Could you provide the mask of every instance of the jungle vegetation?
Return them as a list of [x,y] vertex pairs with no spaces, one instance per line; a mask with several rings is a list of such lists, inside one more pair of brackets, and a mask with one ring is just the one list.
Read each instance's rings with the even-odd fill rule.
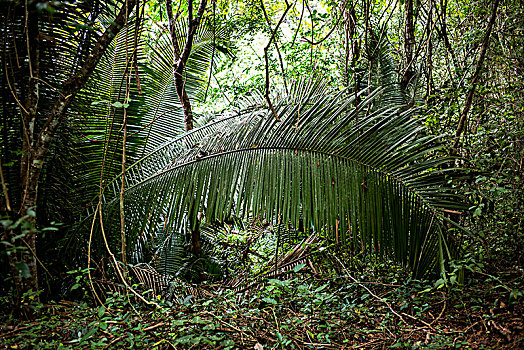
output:
[[519,347],[523,345],[522,306],[524,234],[523,143],[524,117],[524,6],[519,0],[413,0],[191,1],[87,0],[71,1],[2,1],[0,101],[0,221],[2,225],[0,254],[1,344],[6,347],[69,348],[141,347],[152,348],[376,348]]

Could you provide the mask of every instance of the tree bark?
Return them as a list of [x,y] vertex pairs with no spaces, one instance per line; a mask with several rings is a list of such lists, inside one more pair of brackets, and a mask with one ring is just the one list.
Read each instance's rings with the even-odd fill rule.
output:
[[346,85],[349,86],[349,53],[351,47],[351,61],[352,73],[355,74],[355,70],[359,57],[359,50],[357,38],[357,21],[355,9],[355,5],[351,5],[349,9],[343,8],[346,23],[345,24],[346,48],[345,62],[346,78]]
[[425,100],[427,107],[433,103],[433,82],[432,78],[433,74],[433,44],[431,36],[432,32],[433,20],[433,0],[429,0],[428,8],[428,12],[426,26],[427,39],[426,56],[426,95]]
[[471,86],[468,92],[463,110],[460,117],[455,135],[454,143],[451,150],[451,155],[456,155],[458,152],[458,148],[461,136],[464,131],[469,111],[471,107],[474,95],[487,50],[489,46],[489,41],[493,26],[495,22],[499,3],[499,0],[494,0],[491,11],[491,14],[483,41],[479,57],[471,83]]
[[[23,294],[29,291],[37,292],[38,288],[37,268],[35,252],[36,246],[36,236],[34,232],[35,222],[35,216],[29,215],[28,210],[36,206],[37,192],[37,186],[32,178],[32,162],[35,126],[39,99],[39,84],[40,48],[38,16],[35,11],[26,7],[26,17],[25,28],[27,45],[28,65],[28,81],[24,106],[21,112],[23,133],[22,140],[22,155],[20,171],[20,183],[23,193],[21,206],[19,214],[34,230],[25,230],[21,228],[9,235],[14,236],[26,234],[20,238],[23,247],[28,250],[9,255],[11,265],[15,274],[13,277],[15,282],[17,293],[16,308],[20,306]],[[27,267],[30,277],[25,279],[21,273],[23,264]]]
[[[283,14],[279,20],[276,26],[272,32],[271,36],[268,42],[264,48],[265,70],[265,98],[271,111],[277,122],[281,122],[272,103],[269,94],[269,87],[270,83],[269,74],[269,61],[268,52],[269,48],[273,42],[276,38],[276,34],[286,15],[291,7],[291,4],[286,2],[286,8]],[[271,28],[267,14],[265,8],[263,0],[261,0],[260,4],[267,22],[270,30]],[[311,46],[312,51],[313,47],[314,38],[312,33]],[[275,42],[275,46],[278,53],[278,47]]]
[[440,31],[437,26],[437,32],[439,35],[440,39],[442,39],[446,48],[450,55],[455,68],[457,70],[457,60],[449,39],[447,32],[447,21],[446,23],[447,15],[447,4],[448,4],[447,0],[442,0],[440,5],[441,11],[436,10],[437,18],[441,25]]
[[413,49],[415,45],[414,13],[413,12],[413,0],[405,0],[405,19],[404,42],[404,51],[405,61],[404,72],[401,81],[401,85],[404,89],[408,86],[412,79],[415,73],[412,68],[413,64]]
[[[61,84],[61,91],[38,134],[36,130],[36,118],[38,114],[39,91],[38,78],[40,61],[39,48],[39,32],[38,27],[39,19],[36,11],[27,11],[26,31],[27,37],[29,65],[29,80],[24,107],[22,108],[23,128],[23,150],[21,158],[21,197],[20,208],[18,212],[22,222],[21,227],[25,225],[26,236],[21,238],[21,242],[14,242],[15,245],[22,245],[29,251],[21,254],[11,254],[9,258],[11,266],[27,266],[30,276],[24,279],[19,272],[19,268],[14,271],[14,280],[17,291],[17,298],[16,303],[19,307],[24,293],[38,291],[37,259],[36,252],[36,240],[37,236],[35,216],[30,214],[30,208],[36,208],[38,189],[42,168],[55,135],[64,121],[67,111],[75,96],[80,91],[91,76],[96,66],[113,39],[124,25],[128,12],[127,8],[132,8],[137,0],[129,0],[122,7],[115,19],[98,40],[77,74]],[[37,295],[35,300],[39,300]]]
[[207,0],[201,0],[196,16],[193,19],[193,0],[188,0],[188,26],[185,45],[183,50],[181,52],[178,44],[178,40],[174,29],[175,21],[172,10],[172,0],[166,0],[166,6],[169,23],[171,37],[173,48],[173,68],[176,91],[183,109],[186,132],[194,128],[194,121],[193,114],[189,97],[185,88],[185,72],[187,61],[190,55],[195,35],[207,5]]
[[[186,41],[182,52],[180,49],[174,28],[175,24],[175,18],[172,11],[172,0],[166,0],[166,9],[168,18],[172,44],[173,48],[173,71],[176,91],[183,109],[184,116],[185,130],[190,132],[194,127],[194,119],[190,100],[185,87],[185,72],[187,61],[191,53],[194,37],[199,26],[207,5],[207,0],[201,0],[196,16],[193,18],[193,0],[188,0],[188,26],[186,36]],[[197,222],[191,225],[191,252],[196,255],[202,255],[202,243],[197,215],[195,215]]]

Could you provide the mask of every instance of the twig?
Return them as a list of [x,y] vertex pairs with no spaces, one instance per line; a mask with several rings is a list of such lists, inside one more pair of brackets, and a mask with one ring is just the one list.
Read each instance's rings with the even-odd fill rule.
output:
[[20,108],[25,114],[29,114],[29,113],[24,107],[18,98],[14,89],[13,88],[9,79],[7,67],[7,64],[4,63],[5,72],[6,78],[7,84],[8,82],[9,89],[15,100]]
[[158,323],[158,324],[147,327],[141,330],[142,332],[147,331],[149,331],[165,325],[165,322],[162,322]]
[[126,336],[128,335],[126,334],[127,335],[123,335],[114,339],[108,344],[104,347],[107,348],[108,348],[113,344],[122,339]]
[[490,324],[503,335],[505,336],[508,342],[511,342],[511,330],[503,326],[499,325],[494,321],[496,320],[491,320],[487,323]]
[[298,25],[295,33],[291,44],[290,46],[290,50],[292,49],[295,43],[296,39],[297,36],[300,29],[300,28],[302,21],[305,8],[305,0],[303,0],[302,3],[302,9]]
[[[346,0],[342,7],[343,9],[340,14],[335,24],[327,34],[325,37],[316,42],[315,42],[304,37],[303,38],[306,42],[312,45],[317,45],[321,43],[327,39],[333,32],[338,25],[342,17],[347,4],[349,0]],[[352,6],[350,10],[351,12],[356,6],[357,2],[355,2]]]
[[315,343],[311,343],[303,342],[304,345],[307,345],[317,347],[326,347],[330,348],[335,346],[332,344]]
[[352,346],[352,348],[362,348],[366,347],[371,344],[379,341],[385,341],[381,339],[376,339],[374,340],[373,340],[369,342],[359,345],[355,346]]
[[440,319],[444,313],[446,308],[447,301],[448,300],[444,299],[444,304],[440,313],[430,324],[431,325],[432,325]]
[[[277,41],[277,39],[275,39],[274,44],[279,60],[279,61],[281,68],[283,77],[283,81],[286,92],[287,93],[289,93],[287,83],[285,76],[285,70],[283,61],[282,57]],[[271,25],[271,22],[268,16],[263,3],[263,0],[261,0],[261,5],[263,12],[265,18],[269,29],[272,33]],[[287,5],[287,0],[286,2],[287,6],[292,6],[288,4]]]
[[39,81],[43,83],[49,87],[62,96],[62,97],[66,98],[69,96],[64,95],[60,90],[56,88],[52,85],[46,81],[37,77],[35,77],[31,78]]
[[470,329],[481,322],[482,321],[478,321],[474,323],[469,326],[459,333],[467,333],[469,330]]
[[19,331],[32,327],[34,327],[34,324],[29,324],[31,325],[20,326],[22,327],[17,327],[14,329],[4,333],[1,333],[1,338],[5,338],[6,336],[16,332]]
[[375,294],[366,286],[362,284],[349,274],[349,272],[347,269],[338,258],[335,255],[333,256],[341,266],[346,274],[347,278],[348,277],[355,282],[355,283],[363,288],[372,296],[377,300],[383,303],[389,308],[391,312],[399,318],[404,324],[409,326],[409,324],[405,321],[403,317],[395,311],[387,301],[379,297]]
[[246,333],[242,330],[234,326],[229,323],[224,321],[217,316],[212,313],[208,311],[205,311],[202,313],[207,314],[208,314],[214,318],[221,323],[233,329],[241,334],[245,335],[247,337],[252,341],[256,341],[256,339],[252,336]]
[[53,276],[41,261],[37,256],[36,254],[29,244],[22,238],[22,241],[30,251],[33,256],[36,260],[42,267],[46,272],[49,276],[50,277],[52,278]]
[[112,260],[115,266],[115,269],[120,279],[125,286],[127,290],[131,291],[135,296],[148,305],[153,305],[159,309],[163,309],[160,305],[155,302],[146,300],[146,299],[133,288],[128,284],[122,273],[122,271],[118,265],[118,261],[117,261],[115,256],[112,252],[109,246],[105,232],[103,224],[102,211],[101,206],[99,206],[99,215],[101,230],[102,235],[106,249]]
[[213,1],[213,46],[211,59],[210,66],[209,77],[204,96],[203,101],[205,103],[207,98],[208,92],[208,90],[210,86],[213,69],[214,58],[216,49],[216,1]]
[[432,325],[420,319],[406,313],[403,313],[401,314],[412,319],[418,321],[422,323],[431,329],[433,330],[435,329],[431,326]]

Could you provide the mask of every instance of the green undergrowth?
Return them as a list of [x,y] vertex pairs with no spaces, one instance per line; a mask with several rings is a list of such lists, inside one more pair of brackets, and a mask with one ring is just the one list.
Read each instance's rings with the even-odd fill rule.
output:
[[35,305],[36,317],[33,321],[23,322],[6,314],[0,318],[0,347],[8,349],[92,349],[115,348],[172,349],[288,349],[399,348],[425,349],[440,348],[487,349],[500,348],[520,348],[524,347],[522,294],[523,274],[515,272],[490,275],[468,265],[465,284],[451,283],[449,276],[446,283],[414,280],[389,264],[370,263],[354,269],[348,269],[312,272],[306,264],[298,264],[286,274],[287,278],[272,276],[260,279],[248,289],[235,291],[216,284],[201,284],[199,289],[206,297],[185,296],[168,301],[146,294],[151,299],[155,300],[161,308],[146,306],[130,294],[108,293],[103,305],[96,305],[91,301],[59,301]]

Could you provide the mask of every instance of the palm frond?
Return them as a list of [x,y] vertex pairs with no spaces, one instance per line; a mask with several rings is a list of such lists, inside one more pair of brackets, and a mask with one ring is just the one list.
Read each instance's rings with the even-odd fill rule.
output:
[[[68,130],[67,136],[68,146],[64,148],[70,156],[65,159],[57,159],[48,165],[53,171],[49,172],[51,177],[47,182],[51,184],[64,183],[71,187],[68,197],[62,197],[61,202],[65,198],[72,209],[68,212],[74,220],[80,221],[93,211],[97,204],[101,188],[122,171],[122,162],[124,133],[126,162],[132,163],[139,159],[139,148],[143,142],[142,112],[145,95],[140,93],[135,72],[140,76],[145,75],[141,65],[134,63],[143,61],[145,44],[140,28],[136,28],[136,17],[132,16],[128,21],[128,25],[119,32],[98,64],[90,79],[80,93],[76,96],[68,121]],[[77,230],[77,222],[74,222],[64,236],[61,247],[66,256],[76,260],[86,248],[87,237],[84,231]],[[55,152],[62,156],[65,152]]]
[[[165,232],[180,232],[188,218],[194,227],[200,212],[209,221],[222,222],[232,216],[247,216],[271,218],[298,227],[300,219],[313,230],[321,231],[342,247],[353,250],[373,250],[374,254],[391,256],[419,276],[434,270],[444,256],[439,253],[446,244],[442,223],[442,210],[458,208],[457,200],[448,185],[445,175],[439,168],[448,159],[427,157],[441,147],[437,138],[419,136],[424,127],[420,117],[400,106],[381,107],[377,102],[380,90],[363,97],[357,108],[353,107],[355,95],[345,92],[320,94],[319,84],[300,84],[293,96],[274,104],[282,122],[278,122],[266,108],[250,112],[250,123],[230,123],[220,134],[214,135],[204,127],[195,132],[209,135],[192,148],[182,152],[156,173],[140,177],[126,191],[126,227],[130,239],[137,241],[139,236],[158,234],[158,224],[162,223]],[[115,224],[111,219],[115,214],[117,200],[107,200],[105,230],[111,230]]]
[[[24,137],[33,138],[40,132],[60,92],[61,84],[72,76],[76,74],[87,58],[90,51],[104,31],[107,24],[115,18],[114,9],[122,5],[122,1],[104,1],[104,7],[98,2],[86,1],[46,3],[36,2],[25,3],[17,2],[3,2],[5,8],[0,14],[1,27],[0,34],[2,43],[0,88],[0,113],[2,137],[0,143],[0,156],[4,165],[5,177],[9,187],[12,207],[20,206],[21,202],[20,179],[20,153],[22,149],[21,133],[23,122],[19,112],[28,99],[27,81],[30,76],[27,27],[27,16],[30,15],[32,23],[38,32],[38,72],[34,72],[38,77],[38,96],[37,113],[34,124]],[[47,203],[45,196],[39,196],[40,204]],[[54,197],[49,197],[50,201],[54,201]],[[47,205],[39,205],[45,209]]]

